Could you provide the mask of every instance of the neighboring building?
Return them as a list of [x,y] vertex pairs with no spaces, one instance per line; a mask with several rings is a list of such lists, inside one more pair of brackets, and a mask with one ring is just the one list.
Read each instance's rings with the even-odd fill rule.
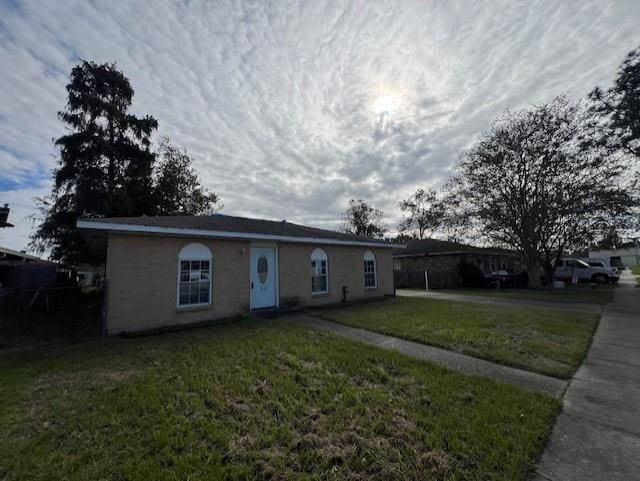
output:
[[108,334],[149,329],[170,325],[190,323],[228,317],[256,310],[282,306],[327,304],[394,294],[392,248],[401,246],[381,240],[371,239],[289,223],[236,217],[217,214],[209,216],[188,216],[82,219],[76,224],[92,247],[106,252],[107,305],[106,330]]
[[609,264],[620,267],[619,266],[631,267],[640,265],[640,243],[637,239],[635,243],[629,244],[616,249],[604,249],[589,251],[588,256],[590,258],[595,258],[601,260],[606,260]]
[[24,289],[45,287],[54,284],[57,279],[57,275],[59,266],[54,263],[23,252],[17,251],[4,247],[0,247],[0,290],[5,289]]
[[476,247],[453,242],[431,239],[411,240],[406,243],[406,249],[393,251],[395,286],[401,288],[425,288],[425,270],[428,271],[429,288],[453,288],[460,287],[462,283],[459,267],[462,262],[477,266],[485,275],[500,270],[512,273],[519,270],[518,255],[514,252],[502,249]]

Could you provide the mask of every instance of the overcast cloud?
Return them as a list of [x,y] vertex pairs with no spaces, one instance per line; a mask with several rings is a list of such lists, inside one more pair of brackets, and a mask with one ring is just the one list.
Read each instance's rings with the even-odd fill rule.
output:
[[64,131],[55,113],[64,107],[69,71],[79,58],[101,62],[117,62],[135,89],[134,112],[156,116],[160,126],[158,134],[167,135],[191,153],[204,184],[223,196],[224,213],[280,219],[336,229],[349,198],[362,198],[386,212],[392,228],[400,218],[396,203],[418,187],[443,182],[460,155],[501,111],[551,99],[561,92],[578,99],[597,85],[609,85],[626,53],[640,44],[640,1],[488,1],[310,2],[174,1],[0,0],[0,202],[12,204],[12,220],[18,227],[0,232],[0,245],[24,249],[31,228],[26,218],[34,212],[33,196],[48,194],[56,153],[51,141]]

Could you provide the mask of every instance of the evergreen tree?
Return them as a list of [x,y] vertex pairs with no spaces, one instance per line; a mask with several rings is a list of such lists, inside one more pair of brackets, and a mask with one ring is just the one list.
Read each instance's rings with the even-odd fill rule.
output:
[[606,90],[596,87],[589,96],[594,103],[594,109],[606,119],[605,126],[601,140],[614,147],[640,158],[640,47],[629,53],[620,67],[616,78],[612,87]]
[[97,64],[93,62],[83,61],[71,70],[70,83],[66,86],[68,97],[66,108],[57,115],[68,126],[69,132],[56,140],[55,145],[61,150],[58,165],[54,172],[54,184],[51,196],[40,201],[44,219],[32,238],[32,246],[41,252],[50,247],[52,259],[72,264],[96,261],[75,228],[77,217],[97,217],[136,216],[153,213],[153,197],[152,172],[155,156],[150,150],[150,136],[157,127],[157,121],[149,115],[141,118],[129,113],[134,91],[129,81],[115,64]]
[[158,153],[158,160],[156,168],[154,191],[155,210],[157,215],[197,215],[206,214],[223,207],[217,203],[220,199],[218,195],[205,189],[201,185],[196,173],[192,167],[192,160],[185,150],[173,144],[166,136],[161,141]]

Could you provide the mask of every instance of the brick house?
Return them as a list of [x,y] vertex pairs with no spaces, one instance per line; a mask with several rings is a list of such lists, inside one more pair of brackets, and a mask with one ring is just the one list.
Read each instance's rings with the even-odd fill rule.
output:
[[425,288],[425,270],[428,270],[429,284],[430,288],[455,288],[461,286],[460,264],[464,262],[475,265],[485,274],[501,270],[515,272],[520,270],[518,256],[515,252],[502,249],[490,248],[483,248],[452,242],[434,239],[408,240],[405,249],[397,249],[393,251],[395,285],[399,288]]
[[107,280],[106,332],[110,334],[218,319],[286,305],[318,305],[390,295],[394,294],[392,250],[401,246],[381,240],[366,238],[279,221],[260,220],[216,214],[209,216],[183,216],[81,219],[76,224],[92,247],[106,255],[105,275]]

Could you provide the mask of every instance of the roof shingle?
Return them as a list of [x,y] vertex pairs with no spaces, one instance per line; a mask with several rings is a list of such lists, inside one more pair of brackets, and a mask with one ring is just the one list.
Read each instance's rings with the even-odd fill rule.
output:
[[406,249],[395,251],[393,253],[404,257],[424,255],[455,253],[465,252],[486,253],[514,254],[514,252],[498,248],[493,248],[479,247],[453,242],[429,238],[427,239],[419,239],[411,240],[406,242]]
[[218,214],[203,216],[175,216],[141,217],[89,218],[80,219],[78,228],[90,228],[87,224],[105,224],[104,228],[119,226],[134,226],[165,229],[201,230],[207,232],[217,232],[272,236],[334,240],[346,242],[359,242],[374,243],[389,246],[393,246],[387,240],[364,237],[328,230],[311,227],[284,221],[278,221],[241,217]]

